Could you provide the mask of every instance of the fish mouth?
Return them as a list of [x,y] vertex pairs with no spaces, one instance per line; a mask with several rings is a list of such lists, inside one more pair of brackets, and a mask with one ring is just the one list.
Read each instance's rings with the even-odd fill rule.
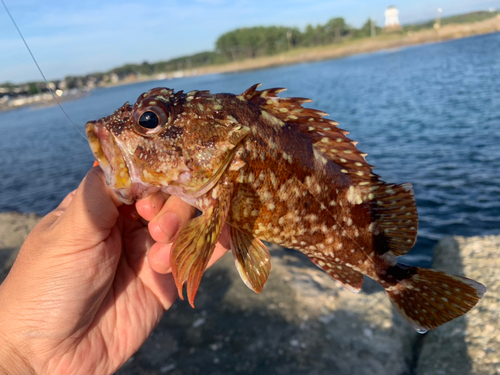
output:
[[132,178],[131,180],[129,169],[113,136],[104,126],[99,126],[99,122],[91,121],[86,124],[85,128],[89,143],[91,149],[95,158],[98,162],[105,175],[107,186],[113,189],[122,202],[126,204],[131,204],[135,201],[132,190]]

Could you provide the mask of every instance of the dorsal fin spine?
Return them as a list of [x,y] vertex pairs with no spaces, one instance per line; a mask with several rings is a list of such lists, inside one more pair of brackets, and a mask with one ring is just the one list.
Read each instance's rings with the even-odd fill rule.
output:
[[346,174],[352,181],[353,186],[359,187],[360,193],[371,202],[374,217],[379,229],[385,234],[385,239],[389,251],[396,255],[406,254],[415,242],[418,224],[416,206],[411,186],[407,184],[399,185],[384,183],[377,174],[372,172],[374,167],[365,161],[366,153],[362,153],[356,148],[357,142],[351,140],[346,136],[350,133],[338,127],[336,122],[322,117],[328,114],[322,111],[302,107],[302,103],[307,102],[302,98],[280,98],[275,95],[283,89],[272,89],[257,91],[255,85],[242,94],[245,98],[285,123],[290,129],[296,131],[311,142],[313,148],[321,154],[318,160],[325,158],[340,167],[340,172]]

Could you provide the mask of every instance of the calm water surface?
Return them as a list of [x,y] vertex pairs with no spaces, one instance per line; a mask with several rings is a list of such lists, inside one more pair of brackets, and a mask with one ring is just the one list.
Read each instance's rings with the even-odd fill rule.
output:
[[[500,233],[500,33],[355,57],[241,73],[216,75],[141,83],[93,91],[90,96],[76,101],[64,103],[65,108],[75,122],[83,127],[86,121],[108,115],[126,101],[134,102],[141,93],[155,86],[165,86],[179,90],[208,89],[214,92],[240,93],[254,83],[261,82],[264,87],[288,87],[287,95],[313,98],[311,106],[325,111],[345,129],[351,132],[351,138],[359,142],[358,148],[368,154],[367,161],[378,167],[376,171],[387,182],[411,182],[415,190],[420,220],[418,243],[407,260],[429,265],[433,244],[442,237],[450,234],[470,236]],[[57,106],[39,109],[25,108],[0,114],[0,211],[12,211],[46,213],[53,209],[66,194],[75,188],[93,163],[93,158],[86,141],[74,130]]]

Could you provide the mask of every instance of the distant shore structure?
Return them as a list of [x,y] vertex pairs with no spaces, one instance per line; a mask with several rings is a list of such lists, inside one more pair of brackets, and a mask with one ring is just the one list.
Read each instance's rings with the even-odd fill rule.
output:
[[442,8],[438,8],[437,10],[435,23],[434,24],[434,29],[436,30],[440,29],[441,25],[441,18]]
[[402,28],[401,24],[400,24],[398,16],[399,16],[399,12],[397,8],[394,6],[390,6],[386,8],[385,13],[385,30],[388,31],[392,31],[401,30]]

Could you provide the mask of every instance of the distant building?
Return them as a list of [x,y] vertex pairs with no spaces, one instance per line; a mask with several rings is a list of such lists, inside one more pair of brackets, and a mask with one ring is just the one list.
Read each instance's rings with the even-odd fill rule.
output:
[[386,31],[390,31],[401,30],[402,28],[398,17],[399,13],[398,9],[394,6],[389,6],[385,11],[385,29]]
[[115,73],[111,73],[109,77],[111,83],[114,84],[118,83],[120,79],[119,78],[117,74]]

